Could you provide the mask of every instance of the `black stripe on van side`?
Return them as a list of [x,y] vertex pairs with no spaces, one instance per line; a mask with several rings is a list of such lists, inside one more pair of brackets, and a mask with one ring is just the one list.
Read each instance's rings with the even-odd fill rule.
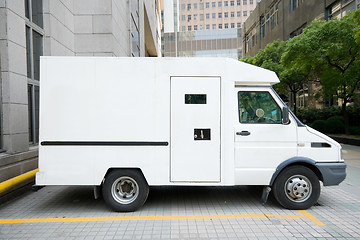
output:
[[151,142],[131,141],[44,141],[40,143],[43,146],[167,146],[170,144],[167,142]]

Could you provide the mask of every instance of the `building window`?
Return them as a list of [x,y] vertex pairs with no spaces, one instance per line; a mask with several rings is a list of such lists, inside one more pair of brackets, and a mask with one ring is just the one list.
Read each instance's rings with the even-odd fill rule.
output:
[[185,21],[186,19],[185,15],[182,15],[181,18],[182,21]]
[[237,0],[237,6],[240,6],[241,4],[241,0]]
[[235,28],[235,23],[231,23],[231,28]]
[[191,31],[192,29],[192,27],[190,26],[188,26],[188,31]]
[[206,24],[206,30],[209,30],[210,28],[210,24]]
[[43,6],[42,0],[25,0],[25,15],[27,19],[26,22],[26,54],[27,66],[28,88],[28,120],[29,142],[34,144],[39,142],[39,96],[40,74],[40,58],[43,54],[43,37],[44,33],[43,28]]
[[227,7],[228,5],[228,1],[224,1],[224,6]]
[[198,30],[198,29],[197,25],[194,25],[194,31]]
[[130,1],[130,19],[131,17],[130,24],[130,33],[131,37],[132,45],[131,55],[134,57],[140,57],[140,43],[139,24],[139,0],[135,0],[137,1]]
[[218,3],[218,7],[221,7],[222,6],[222,2],[220,0]]
[[194,9],[197,9],[197,3],[194,3]]
[[231,12],[231,16],[233,19],[234,16],[234,12]]
[[249,0],[249,4],[252,5],[253,5],[253,0]]
[[220,29],[222,29],[222,24],[219,24],[218,27]]
[[187,4],[187,10],[191,10],[191,4]]
[[200,21],[203,21],[204,19],[204,14],[200,14]]
[[243,15],[244,17],[247,16],[247,11],[243,11]]
[[199,28],[200,30],[204,30],[204,25],[200,25]]
[[183,32],[186,31],[186,27],[184,26],[182,26],[182,30]]
[[216,7],[216,2],[212,2],[212,7]]
[[239,21],[237,24],[237,28],[241,28],[241,23]]
[[204,4],[202,3],[200,3],[200,10],[204,10]]
[[208,2],[207,1],[205,5],[207,9],[208,8],[210,7],[210,3]]
[[209,19],[210,18],[210,14],[208,12],[206,15],[206,19]]
[[215,30],[216,28],[216,24],[212,24],[212,29]]
[[234,6],[234,1],[230,1],[230,6]]
[[188,15],[188,19],[186,20],[190,21],[191,19],[191,15]]
[[228,18],[228,12],[225,12],[224,14],[224,18]]
[[212,18],[215,19],[216,17],[216,13],[212,13]]
[[224,26],[226,30],[228,27],[228,23],[225,23]]
[[185,10],[185,4],[181,4],[181,10]]
[[241,17],[241,11],[237,11],[237,17]]
[[247,5],[247,0],[243,0],[243,5]]
[[218,13],[218,18],[222,18],[222,13]]
[[194,14],[194,20],[197,20],[197,14]]

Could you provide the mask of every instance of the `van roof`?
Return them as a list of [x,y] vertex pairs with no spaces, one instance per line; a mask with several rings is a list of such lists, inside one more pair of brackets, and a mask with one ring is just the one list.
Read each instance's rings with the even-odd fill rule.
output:
[[93,59],[96,61],[122,61],[122,66],[131,68],[132,67],[137,71],[142,70],[138,68],[148,68],[152,67],[155,69],[157,75],[160,74],[170,76],[219,76],[225,79],[225,81],[232,81],[235,85],[266,86],[270,86],[280,82],[275,72],[265,69],[230,58],[214,57],[192,57],[188,58],[182,57],[175,58],[163,57],[98,57],[60,56],[42,56],[41,59],[45,61],[59,59],[72,59],[76,58],[80,61],[85,58],[86,60]]

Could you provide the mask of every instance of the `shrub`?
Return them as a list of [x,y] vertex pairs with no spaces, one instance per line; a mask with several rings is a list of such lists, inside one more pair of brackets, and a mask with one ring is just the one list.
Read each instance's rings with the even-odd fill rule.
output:
[[330,117],[329,119],[325,121],[324,130],[324,132],[329,133],[335,134],[344,133],[344,123],[340,118],[336,117]]
[[311,124],[311,127],[317,130],[317,131],[324,132],[325,121],[323,120],[317,120]]
[[360,126],[351,126],[349,127],[350,133],[350,134],[355,135],[360,135]]

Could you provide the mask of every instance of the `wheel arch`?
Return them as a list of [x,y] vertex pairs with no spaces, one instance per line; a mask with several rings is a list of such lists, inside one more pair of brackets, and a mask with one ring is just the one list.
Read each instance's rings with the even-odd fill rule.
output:
[[323,177],[321,172],[316,165],[316,161],[315,161],[312,159],[304,157],[293,157],[281,163],[276,169],[270,181],[269,186],[272,186],[274,183],[276,179],[282,171],[288,167],[296,165],[307,167],[315,173],[319,179],[319,180],[323,181]]
[[138,171],[142,176],[147,184],[148,184],[148,182],[143,172],[140,168],[134,167],[123,167],[125,168],[117,167],[112,167],[108,169],[105,174],[101,182],[101,184],[102,186],[104,182],[109,173],[113,172],[111,171],[122,170],[131,170]]

